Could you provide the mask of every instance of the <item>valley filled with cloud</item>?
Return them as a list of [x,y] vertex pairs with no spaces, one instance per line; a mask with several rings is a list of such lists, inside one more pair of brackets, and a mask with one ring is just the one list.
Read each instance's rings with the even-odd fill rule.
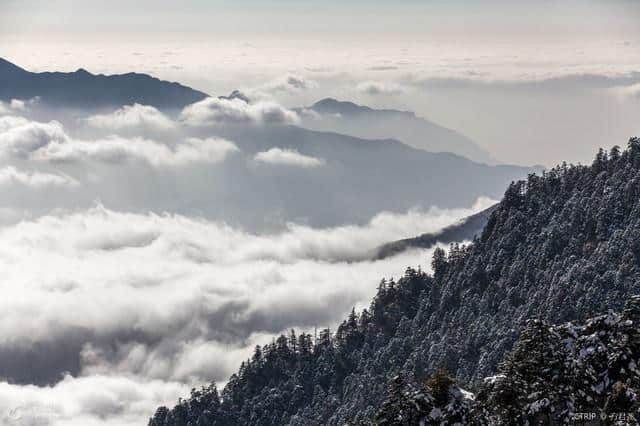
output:
[[[289,144],[248,146],[217,134],[251,129],[286,129],[288,117],[298,117],[298,112],[258,100],[254,105],[241,100],[208,99],[187,107],[178,114],[166,114],[151,106],[123,105],[82,117],[51,113],[52,119],[43,119],[48,107],[32,101],[25,108],[6,107],[0,117],[0,186],[5,194],[0,225],[0,278],[5,294],[0,304],[0,421],[11,424],[139,425],[158,405],[173,403],[192,388],[213,381],[223,384],[258,344],[268,343],[281,332],[332,327],[354,307],[366,307],[382,277],[400,276],[408,265],[429,268],[431,249],[413,249],[383,260],[374,260],[375,247],[419,232],[436,232],[496,201],[479,195],[466,207],[416,206],[404,211],[379,211],[362,221],[320,227],[282,216],[278,225],[267,229],[246,228],[232,219],[242,212],[209,213],[190,210],[167,186],[182,184],[202,188],[198,197],[214,197],[216,185],[211,172],[232,160],[251,168],[275,169],[286,180],[330,166],[331,159],[300,152]],[[135,201],[135,195],[160,200],[156,206]],[[275,170],[258,172],[273,180]]]

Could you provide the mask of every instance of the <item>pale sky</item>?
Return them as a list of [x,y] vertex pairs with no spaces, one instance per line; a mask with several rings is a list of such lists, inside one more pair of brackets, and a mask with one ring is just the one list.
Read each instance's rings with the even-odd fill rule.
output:
[[80,2],[68,0],[3,0],[0,31],[3,37],[40,38],[125,38],[176,39],[181,40],[205,38],[212,36],[234,36],[245,34],[314,36],[323,37],[370,34],[386,37],[421,36],[516,37],[568,37],[573,38],[613,36],[618,37],[628,32],[637,33],[637,21],[640,4],[631,0],[519,0],[513,1],[499,0],[481,1],[477,0],[429,1],[351,1],[347,3],[332,0],[324,2],[276,0],[258,1],[194,0],[179,2],[164,0],[143,0],[134,2],[117,0],[107,2],[92,0]]
[[309,69],[342,72],[359,72],[375,67],[394,65],[407,72],[438,77],[463,77],[484,75],[488,79],[540,78],[573,73],[607,74],[634,71],[640,55],[640,32],[636,29],[640,16],[640,3],[628,0],[490,1],[465,0],[443,1],[351,1],[348,6],[336,1],[321,2],[276,0],[235,2],[191,0],[178,3],[166,0],[114,1],[83,1],[1,0],[0,5],[0,55],[33,71],[59,70],[70,71],[82,67],[94,72],[109,73],[139,71],[200,86],[202,90],[223,90],[239,84],[233,80],[240,76],[245,84],[253,84],[251,77],[262,78],[288,71]]

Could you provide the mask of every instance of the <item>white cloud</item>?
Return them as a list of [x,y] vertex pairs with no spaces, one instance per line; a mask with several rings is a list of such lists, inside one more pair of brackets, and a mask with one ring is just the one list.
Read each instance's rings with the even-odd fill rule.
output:
[[173,146],[141,138],[124,138],[116,136],[94,141],[77,140],[70,137],[59,122],[41,123],[14,116],[2,116],[0,120],[0,154],[49,162],[64,161],[77,161],[81,159],[87,159],[105,162],[120,163],[130,160],[144,161],[155,167],[180,166],[197,163],[220,163],[230,154],[240,150],[233,142],[224,139],[210,138],[202,139],[190,138]]
[[401,86],[394,83],[389,82],[371,81],[360,82],[356,87],[356,90],[362,93],[374,96],[377,95],[395,95],[404,93],[405,89]]
[[614,95],[621,99],[636,98],[640,98],[640,83],[636,83],[631,85],[625,86],[618,86],[608,89],[609,93]]
[[[305,119],[316,120],[320,120],[323,116],[316,111],[312,109],[306,108],[299,108],[298,112],[301,118]],[[336,114],[334,115],[338,116],[341,114]]]
[[55,174],[36,172],[23,172],[18,170],[12,166],[7,166],[0,169],[0,186],[19,184],[27,187],[39,189],[55,187],[71,187],[78,186],[79,182],[71,177],[61,174]]
[[187,125],[198,126],[224,125],[227,124],[294,124],[299,122],[299,118],[295,111],[290,110],[273,101],[261,100],[254,103],[248,103],[240,99],[223,99],[210,97],[186,107],[185,107],[181,114],[181,118]]
[[262,89],[273,92],[292,92],[294,93],[311,89],[317,87],[317,82],[295,74],[286,74],[271,81],[263,86]]
[[37,103],[40,99],[39,97],[35,97],[28,100],[12,99],[7,103],[0,101],[0,114],[8,114],[23,113],[27,111],[28,107]]
[[101,375],[76,378],[67,375],[62,381],[51,387],[22,386],[0,381],[0,424],[20,426],[34,425],[45,426],[131,426],[144,424],[146,419],[151,416],[159,405],[175,403],[178,397],[183,397],[188,394],[190,388],[183,383],[159,381],[144,381],[126,377],[112,377]]
[[20,157],[27,157],[32,153],[51,144],[58,144],[68,142],[70,139],[64,130],[62,124],[56,121],[52,121],[45,123],[31,121],[21,117],[9,116],[0,117],[0,153],[14,155]]
[[311,156],[304,155],[294,150],[276,148],[272,148],[267,151],[257,153],[254,157],[256,161],[269,164],[280,165],[293,166],[307,168],[319,167],[325,164],[325,160]]
[[137,160],[146,162],[154,167],[175,167],[198,163],[218,163],[223,161],[229,154],[240,151],[233,142],[223,139],[208,138],[204,139],[190,138],[172,148],[164,144],[150,140],[139,138],[130,139],[114,136],[109,138],[90,142],[73,140],[66,143],[59,143],[51,144],[36,151],[32,157],[42,161],[75,161],[84,158],[105,162],[120,163],[130,160]]
[[26,106],[25,101],[16,99],[12,99],[10,103],[10,107],[15,110],[21,111],[25,111],[26,110]]
[[367,260],[369,250],[387,241],[436,230],[491,203],[483,199],[473,209],[414,211],[403,214],[380,213],[365,226],[343,226],[322,230],[294,224],[276,235],[256,235],[218,223],[175,215],[121,213],[99,207],[84,211],[51,215],[0,228],[0,279],[3,283],[3,297],[0,301],[0,370],[3,365],[25,365],[8,373],[18,374],[22,371],[58,378],[69,365],[78,365],[75,378],[68,377],[53,387],[43,387],[0,384],[0,408],[26,406],[25,412],[51,408],[56,415],[54,424],[74,425],[143,423],[157,405],[174,403],[178,395],[186,396],[185,385],[226,380],[257,343],[269,342],[273,335],[293,327],[335,326],[352,307],[362,308],[368,304],[381,277],[398,276],[408,266],[429,265],[430,250],[412,251],[380,261]]
[[171,119],[154,107],[145,105],[141,105],[136,103],[136,104],[124,106],[108,114],[95,115],[87,118],[86,121],[90,126],[101,128],[117,130],[132,128],[142,128],[162,130],[169,130],[174,128],[175,124]]

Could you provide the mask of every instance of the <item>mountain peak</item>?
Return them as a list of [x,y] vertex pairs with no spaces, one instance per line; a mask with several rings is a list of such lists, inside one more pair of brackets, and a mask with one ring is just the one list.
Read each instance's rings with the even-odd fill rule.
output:
[[0,59],[0,99],[7,100],[14,99],[28,99],[38,96],[47,104],[69,107],[79,107],[87,109],[108,107],[139,103],[163,109],[177,109],[206,98],[206,94],[176,83],[161,80],[146,74],[133,73],[109,75],[95,75],[83,68],[79,68],[74,72],[46,72],[36,73],[25,70],[3,59]]
[[330,106],[339,104],[344,102],[338,100],[334,98],[333,98],[328,97],[316,102],[313,106]]
[[329,130],[367,139],[378,138],[393,138],[413,147],[432,152],[449,152],[466,157],[480,163],[495,164],[496,162],[487,151],[480,147],[471,139],[451,129],[439,125],[417,115],[413,112],[396,109],[379,109],[333,98],[324,98],[307,108],[326,117],[326,120],[309,121],[306,125],[315,127],[319,130]]
[[310,108],[318,112],[329,113],[338,113],[346,115],[367,114],[367,113],[380,114],[388,114],[399,115],[414,118],[416,117],[415,113],[409,111],[405,111],[393,109],[375,109],[364,105],[360,105],[349,101],[343,101],[329,97],[321,100],[312,105]]
[[77,75],[91,76],[94,74],[92,74],[85,69],[84,68],[80,68],[76,70],[75,73]]
[[13,73],[26,73],[27,71],[20,67],[2,58],[0,58],[0,73],[2,74]]
[[242,92],[239,90],[233,90],[230,95],[226,96],[219,96],[219,99],[231,100],[235,99],[239,99],[245,102],[246,103],[250,103],[250,99]]
[[352,102],[346,101],[340,101],[336,99],[332,98],[324,98],[311,106],[311,109],[321,112],[337,113],[346,114],[351,114],[355,113],[373,111],[368,107],[359,105]]

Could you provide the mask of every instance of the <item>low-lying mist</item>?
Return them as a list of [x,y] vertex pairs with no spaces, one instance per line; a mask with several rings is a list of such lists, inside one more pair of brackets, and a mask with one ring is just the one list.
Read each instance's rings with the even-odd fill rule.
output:
[[29,407],[19,414],[25,422],[43,413],[57,424],[105,424],[121,425],[141,423],[158,404],[170,404],[190,387],[214,381],[222,384],[257,344],[267,343],[280,332],[336,326],[351,309],[367,306],[381,277],[399,277],[409,265],[429,269],[431,250],[410,251],[381,261],[367,260],[370,249],[392,238],[411,236],[418,230],[434,231],[491,204],[491,200],[481,199],[470,209],[411,211],[404,214],[379,213],[364,226],[344,226],[322,229],[292,224],[285,230],[271,235],[252,234],[222,223],[168,214],[137,214],[114,211],[101,206],[71,213],[51,214],[0,228],[0,273],[5,291],[1,304],[0,374],[9,382],[0,386],[4,407]]

